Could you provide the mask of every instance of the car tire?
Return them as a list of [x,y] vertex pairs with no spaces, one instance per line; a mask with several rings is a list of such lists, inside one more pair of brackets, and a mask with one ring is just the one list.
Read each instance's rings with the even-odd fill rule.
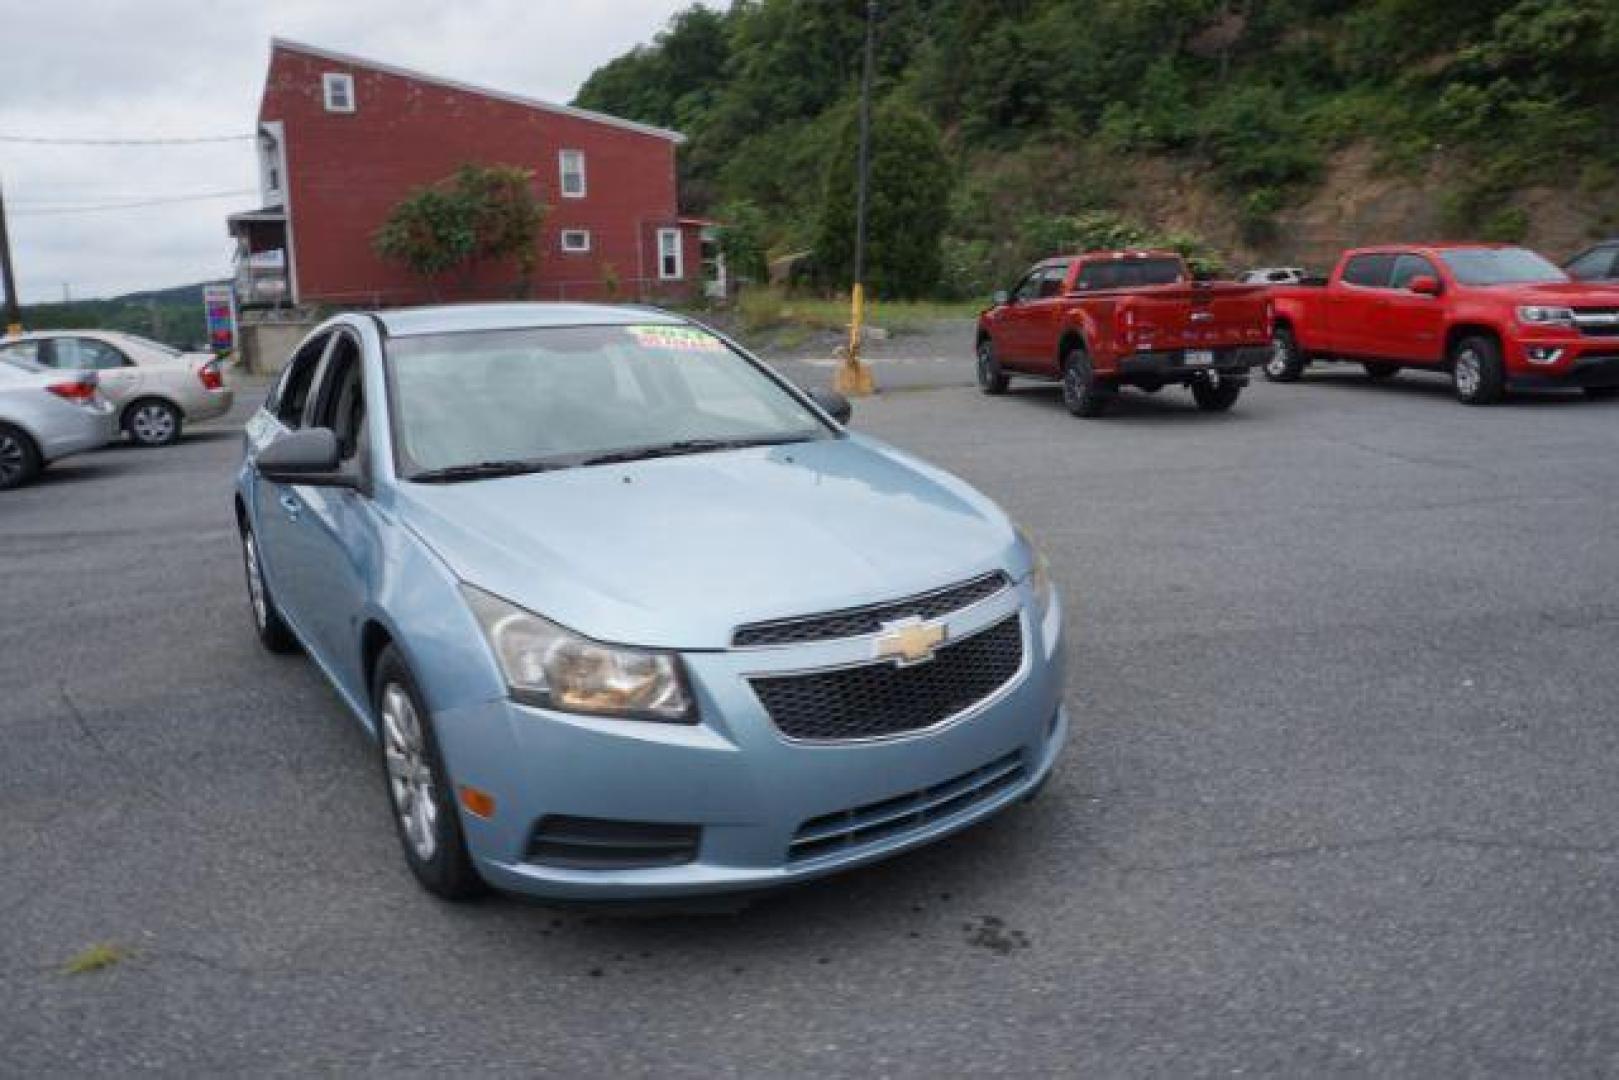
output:
[[1232,408],[1241,395],[1243,387],[1241,383],[1225,379],[1216,382],[1200,379],[1191,384],[1191,392],[1198,409],[1207,412],[1225,412]]
[[1299,381],[1307,361],[1300,350],[1295,337],[1290,328],[1283,326],[1275,328],[1272,337],[1272,354],[1263,366],[1263,374],[1268,381],[1280,383],[1290,383]]
[[132,403],[126,410],[123,418],[125,430],[136,445],[146,447],[160,447],[172,445],[180,439],[183,422],[182,414],[174,404],[158,398],[145,398]]
[[455,903],[470,900],[488,892],[488,887],[476,871],[467,848],[452,783],[445,766],[429,711],[399,650],[390,643],[379,656],[372,682],[372,697],[378,747],[386,793],[407,864],[421,885],[436,896]]
[[1499,345],[1493,338],[1481,335],[1473,335],[1459,339],[1451,353],[1451,370],[1454,390],[1459,401],[1469,406],[1487,406],[1501,402],[1505,393],[1504,369]]
[[256,538],[250,526],[244,525],[240,531],[243,559],[252,616],[258,638],[266,650],[279,655],[296,651],[298,647],[297,639],[278,612],[263,574]]
[[1116,396],[1116,389],[1096,376],[1087,352],[1082,346],[1071,347],[1064,357],[1062,379],[1063,402],[1071,414],[1078,417],[1093,418],[1103,415]]
[[34,480],[43,469],[43,461],[37,447],[30,436],[20,428],[0,422],[0,490],[8,490],[20,487]]
[[978,386],[984,394],[994,396],[1004,394],[1008,388],[1010,381],[996,358],[993,340],[986,334],[979,338],[976,348],[976,375]]
[[1400,369],[1397,364],[1373,362],[1364,362],[1363,366],[1369,379],[1376,381],[1388,380],[1398,374]]
[[1608,401],[1619,397],[1619,387],[1583,387],[1585,396],[1590,400],[1597,401]]

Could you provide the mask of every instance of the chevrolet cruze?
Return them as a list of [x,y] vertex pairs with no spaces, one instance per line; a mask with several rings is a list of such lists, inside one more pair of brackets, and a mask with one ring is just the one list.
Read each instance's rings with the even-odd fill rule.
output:
[[1064,741],[1062,613],[1040,557],[1000,510],[961,481],[844,426],[849,404],[833,394],[801,392],[733,344],[695,323],[648,308],[514,303],[339,315],[302,343],[248,428],[235,499],[252,616],[266,648],[305,650],[377,743],[385,792],[410,870],[433,893],[459,900],[490,886],[555,899],[637,899],[765,889],[867,863],[954,832],[1032,793],[1049,773]]

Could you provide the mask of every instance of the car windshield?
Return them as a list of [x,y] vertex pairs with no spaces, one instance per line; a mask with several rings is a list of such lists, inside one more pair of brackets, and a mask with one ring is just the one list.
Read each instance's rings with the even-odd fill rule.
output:
[[1449,250],[1441,253],[1441,257],[1459,282],[1471,286],[1565,282],[1570,280],[1565,272],[1538,254],[1523,248],[1482,248]]
[[710,332],[688,325],[648,324],[463,332],[395,338],[387,345],[387,364],[393,397],[392,424],[402,474],[415,479],[467,479],[616,460],[834,437],[835,431],[758,367]]

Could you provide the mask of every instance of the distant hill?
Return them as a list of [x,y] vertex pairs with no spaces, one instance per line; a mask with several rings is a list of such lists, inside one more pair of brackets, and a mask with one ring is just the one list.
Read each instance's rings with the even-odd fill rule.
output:
[[23,323],[29,329],[98,329],[127,331],[180,347],[202,346],[208,341],[201,293],[205,282],[167,288],[135,292],[111,298],[28,305],[23,306]]

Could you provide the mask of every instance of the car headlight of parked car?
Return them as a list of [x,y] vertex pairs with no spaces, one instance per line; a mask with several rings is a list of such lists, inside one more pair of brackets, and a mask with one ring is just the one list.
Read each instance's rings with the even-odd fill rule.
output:
[[1021,526],[1016,526],[1017,536],[1029,550],[1031,568],[1027,576],[1033,595],[1036,616],[1043,618],[1050,607],[1054,592],[1049,563],[1042,549]]
[[1570,327],[1576,326],[1573,309],[1567,307],[1532,305],[1518,307],[1517,315],[1520,322],[1530,325],[1548,325]]
[[683,723],[696,723],[696,715],[677,654],[604,644],[576,634],[537,615],[465,583],[461,588],[495,655],[514,701],[570,712],[613,717]]

